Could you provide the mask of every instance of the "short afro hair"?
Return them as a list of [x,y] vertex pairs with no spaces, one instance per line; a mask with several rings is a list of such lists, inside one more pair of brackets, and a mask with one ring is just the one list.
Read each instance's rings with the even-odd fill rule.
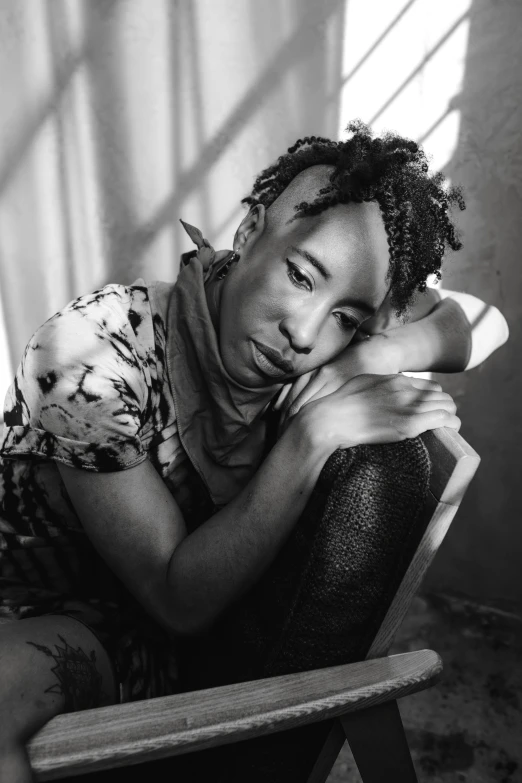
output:
[[465,207],[461,187],[449,187],[442,173],[430,174],[426,155],[418,143],[389,132],[375,139],[370,128],[359,120],[353,120],[345,129],[353,135],[344,142],[313,136],[300,139],[272,165],[258,175],[250,195],[241,200],[250,207],[261,204],[268,208],[298,174],[312,166],[324,164],[335,166],[329,185],[319,190],[316,199],[310,203],[305,201],[295,205],[295,218],[316,215],[336,204],[354,202],[377,201],[381,210],[390,250],[390,269],[388,275],[392,305],[397,316],[404,315],[416,291],[425,292],[428,277],[433,274],[440,280],[443,257],[447,246],[456,251],[463,247],[448,213],[455,203],[462,211]]

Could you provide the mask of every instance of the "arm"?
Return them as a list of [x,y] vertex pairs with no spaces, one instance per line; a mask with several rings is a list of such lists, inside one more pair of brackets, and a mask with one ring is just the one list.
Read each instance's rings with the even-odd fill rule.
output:
[[173,636],[196,635],[208,629],[222,612],[253,585],[273,560],[302,513],[326,459],[336,448],[345,448],[362,443],[386,443],[400,440],[440,426],[460,427],[453,401],[435,383],[398,376],[367,376],[354,379],[328,398],[306,407],[291,423],[250,481],[234,500],[189,535],[179,508],[159,475],[148,460],[121,472],[95,473],[58,464],[66,489],[88,535],[102,557],[148,612]]
[[386,343],[386,350],[395,352],[398,371],[419,371],[458,372],[473,368],[485,361],[495,350],[505,343],[509,335],[508,324],[498,309],[471,295],[438,288],[428,288],[426,294],[419,296],[413,305],[406,324],[402,325],[393,315],[387,303],[375,317],[363,325],[363,331],[368,334],[386,334],[390,342]]
[[[246,488],[229,504],[188,536],[181,510],[149,460],[122,472],[96,473],[57,464],[71,500],[92,543],[110,567],[152,616],[174,637],[197,634],[205,630],[228,605],[247,590],[268,566],[290,532],[316,482],[327,455],[324,451],[310,444],[306,434],[291,428],[270,453]],[[294,470],[297,458],[302,469]]]
[[474,368],[483,362],[496,350],[506,342],[509,336],[509,328],[506,320],[498,308],[483,302],[479,299],[469,294],[441,289],[433,289],[441,296],[441,307],[443,301],[451,301],[460,306],[468,322],[471,332],[471,348],[468,361],[463,370],[468,370]]
[[376,315],[365,322],[345,351],[328,364],[284,386],[275,407],[282,410],[281,427],[308,402],[331,393],[355,376],[366,373],[383,374],[405,372],[459,372],[473,368],[485,361],[509,336],[508,325],[499,310],[470,295],[442,289],[428,288],[425,294],[419,295],[410,310],[405,324],[396,317],[387,299]]

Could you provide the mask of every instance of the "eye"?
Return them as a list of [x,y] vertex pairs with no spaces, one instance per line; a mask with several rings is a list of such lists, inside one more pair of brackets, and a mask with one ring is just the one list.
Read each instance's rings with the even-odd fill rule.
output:
[[287,274],[289,278],[295,286],[309,291],[313,291],[313,287],[308,277],[302,272],[300,268],[291,262],[286,258],[287,268]]
[[335,313],[336,319],[341,329],[348,331],[353,330],[357,330],[360,325],[355,319],[341,312],[342,313]]

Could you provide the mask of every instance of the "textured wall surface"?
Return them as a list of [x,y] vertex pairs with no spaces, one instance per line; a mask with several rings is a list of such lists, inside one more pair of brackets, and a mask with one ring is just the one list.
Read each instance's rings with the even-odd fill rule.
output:
[[482,463],[460,511],[440,551],[429,575],[429,586],[460,591],[481,600],[499,603],[522,602],[522,414],[522,324],[520,319],[522,290],[522,58],[520,48],[522,28],[522,4],[517,0],[473,0],[465,73],[461,95],[455,99],[462,115],[458,144],[447,170],[449,177],[465,186],[468,209],[461,215],[464,249],[454,257],[443,280],[446,287],[469,292],[500,308],[509,323],[510,339],[484,366],[457,376],[441,376],[445,388],[455,396],[463,423],[462,433],[482,457]]

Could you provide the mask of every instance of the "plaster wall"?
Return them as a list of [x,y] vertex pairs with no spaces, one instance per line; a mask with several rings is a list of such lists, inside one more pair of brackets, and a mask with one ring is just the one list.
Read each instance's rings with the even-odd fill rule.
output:
[[482,464],[427,578],[430,587],[461,592],[484,602],[522,604],[522,495],[521,491],[522,397],[522,323],[520,318],[522,291],[521,258],[522,236],[522,60],[520,52],[520,37],[522,30],[522,4],[516,0],[475,0],[471,7],[469,35],[462,92],[454,99],[461,116],[458,143],[446,171],[453,181],[462,183],[466,192],[467,209],[461,216],[464,248],[448,263],[444,281],[446,287],[469,292],[500,308],[509,323],[510,339],[485,365],[464,374],[439,377],[447,390],[455,396],[463,424],[461,432],[482,457]]

